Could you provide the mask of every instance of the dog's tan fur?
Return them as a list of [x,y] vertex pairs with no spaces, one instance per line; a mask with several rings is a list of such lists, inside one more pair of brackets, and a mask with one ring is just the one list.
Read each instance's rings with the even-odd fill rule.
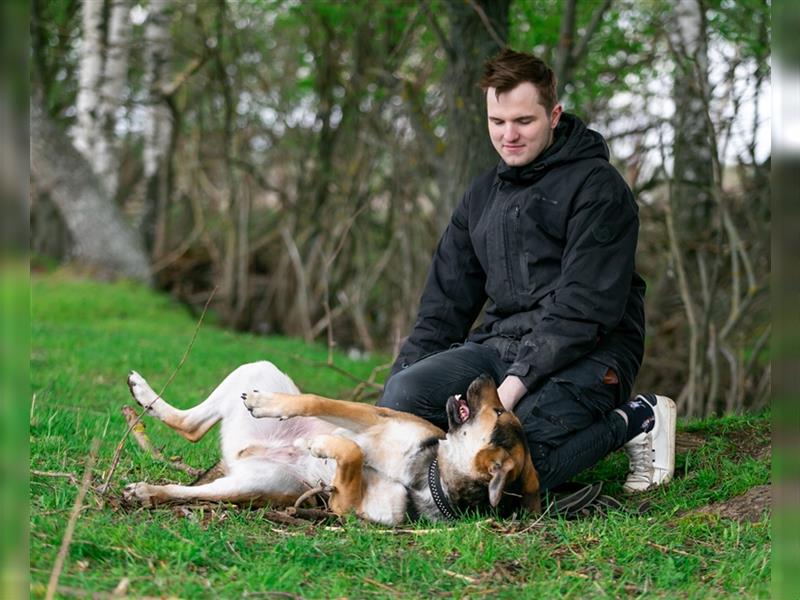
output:
[[[191,441],[197,441],[217,422],[222,421],[221,442],[225,475],[210,483],[196,486],[133,484],[126,488],[125,497],[149,505],[165,502],[199,500],[266,503],[289,506],[311,487],[321,482],[332,487],[330,506],[338,515],[352,512],[367,520],[394,525],[404,521],[410,511],[432,518],[442,518],[432,498],[427,479],[429,465],[437,457],[442,485],[453,506],[461,510],[507,505],[539,512],[538,478],[525,445],[519,422],[513,414],[502,410],[494,384],[487,377],[474,381],[465,397],[471,417],[461,424],[455,408],[448,403],[451,425],[448,434],[419,417],[383,408],[300,393],[292,381],[267,361],[244,365],[229,375],[204,402],[188,410],[176,409],[157,396],[142,377],[133,372],[128,381],[133,397],[153,415]],[[505,494],[513,486],[515,494]]]

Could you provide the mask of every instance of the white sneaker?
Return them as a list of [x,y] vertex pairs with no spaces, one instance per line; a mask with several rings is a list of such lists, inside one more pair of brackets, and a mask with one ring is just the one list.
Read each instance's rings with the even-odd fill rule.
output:
[[676,407],[674,401],[668,397],[651,394],[639,394],[635,399],[648,402],[653,408],[655,423],[650,431],[639,434],[625,444],[624,448],[629,460],[629,473],[622,489],[627,493],[641,492],[669,482],[674,474],[676,428]]

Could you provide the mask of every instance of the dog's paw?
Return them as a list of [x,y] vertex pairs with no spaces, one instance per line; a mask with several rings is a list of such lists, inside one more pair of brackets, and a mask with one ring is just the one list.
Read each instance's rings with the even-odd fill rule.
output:
[[254,418],[277,418],[280,420],[285,420],[293,415],[288,415],[279,401],[277,395],[271,392],[260,392],[257,390],[252,390],[254,391],[242,393],[241,396],[245,406]]
[[131,371],[127,380],[128,387],[133,398],[139,405],[146,409],[149,414],[155,414],[153,406],[158,397],[143,377],[137,371]]
[[127,484],[123,490],[123,500],[130,504],[140,505],[146,507],[151,507],[155,505],[156,501],[156,495],[153,491],[150,485],[144,482],[136,482],[138,483]]
[[310,439],[306,438],[297,438],[293,443],[294,446],[308,453],[317,458],[325,459],[330,458],[327,446],[327,442],[330,438],[330,436],[323,434]]

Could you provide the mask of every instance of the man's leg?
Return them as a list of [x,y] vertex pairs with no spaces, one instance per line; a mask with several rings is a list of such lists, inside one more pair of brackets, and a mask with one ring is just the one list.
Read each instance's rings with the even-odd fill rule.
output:
[[626,441],[627,426],[624,418],[614,411],[619,401],[618,384],[603,383],[608,367],[588,359],[581,359],[553,376],[522,399],[514,410],[522,422],[542,489],[548,489],[566,481],[595,464],[609,453],[621,447]]
[[468,342],[463,345],[428,356],[392,376],[387,382],[378,406],[411,413],[426,419],[446,432],[448,425],[445,409],[447,399],[452,395],[465,393],[469,385],[475,378],[484,373],[493,377],[498,384],[507,367],[494,350],[477,344]]

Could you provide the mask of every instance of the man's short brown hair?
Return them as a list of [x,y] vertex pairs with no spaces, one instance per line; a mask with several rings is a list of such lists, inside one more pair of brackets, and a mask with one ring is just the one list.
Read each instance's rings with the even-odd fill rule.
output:
[[505,49],[485,64],[483,76],[479,82],[480,87],[486,92],[489,88],[495,88],[497,95],[510,91],[523,82],[530,82],[537,88],[541,102],[548,112],[552,111],[557,102],[556,85],[556,78],[551,68],[542,60],[531,54],[523,53],[509,49]]

